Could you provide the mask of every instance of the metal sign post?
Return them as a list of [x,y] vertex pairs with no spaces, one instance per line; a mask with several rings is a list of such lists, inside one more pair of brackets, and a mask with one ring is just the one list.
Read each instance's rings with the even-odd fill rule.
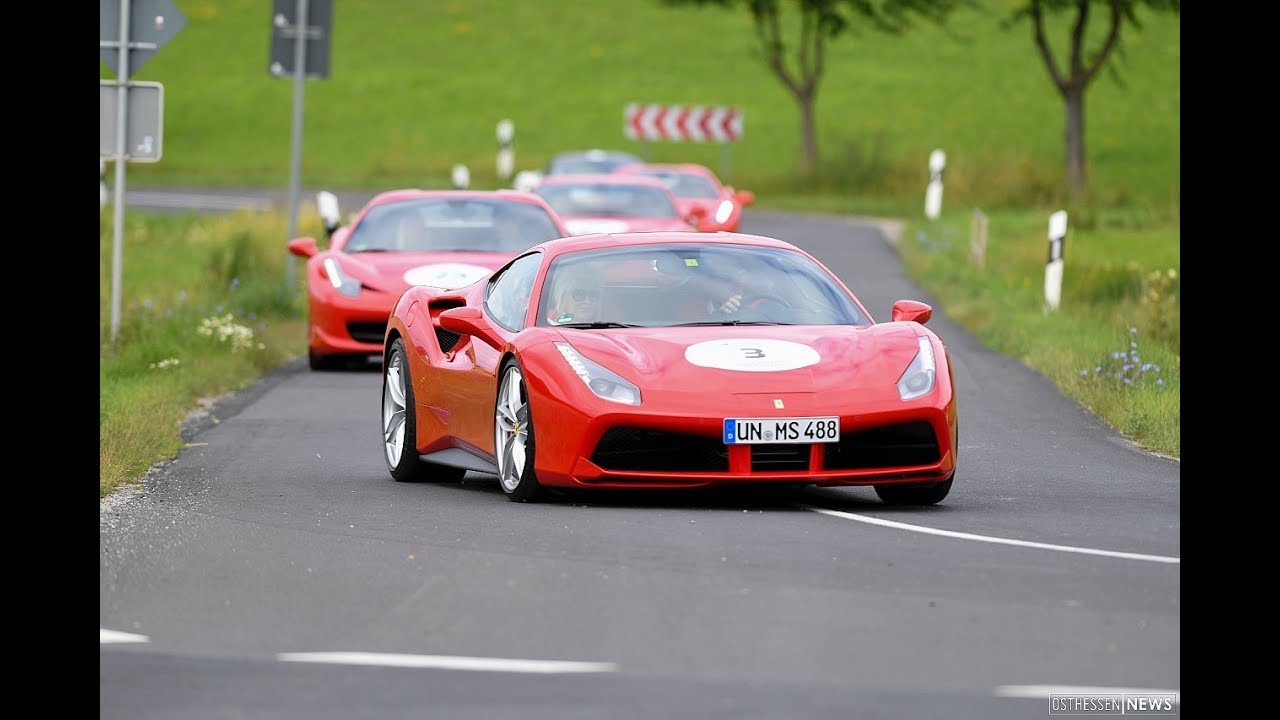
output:
[[[294,81],[290,178],[288,240],[297,236],[297,218],[300,199],[300,168],[302,152],[304,81],[306,77],[327,77],[328,69],[329,28],[332,17],[332,0],[274,0],[269,70],[272,76],[283,76],[291,72]],[[291,253],[286,252],[286,289],[291,292],[295,282],[295,260]],[[297,22],[290,22],[291,15]]]
[[[126,161],[155,162],[159,160],[161,148],[163,89],[159,83],[130,83],[130,77],[186,25],[186,17],[168,0],[100,0],[100,57],[117,76],[116,81],[100,81],[100,159],[114,161],[113,235],[110,340],[113,346],[118,335],[122,289],[125,165]],[[130,126],[131,110],[141,119],[134,128]]]

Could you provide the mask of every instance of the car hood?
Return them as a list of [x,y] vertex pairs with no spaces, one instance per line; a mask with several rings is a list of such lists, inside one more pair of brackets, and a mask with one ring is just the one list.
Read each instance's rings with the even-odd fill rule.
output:
[[397,253],[334,254],[345,272],[355,277],[369,288],[398,295],[413,285],[428,285],[452,289],[467,285],[500,267],[515,255],[508,253],[468,252],[427,253]]
[[693,227],[680,218],[661,218],[602,216],[596,215],[566,216],[560,216],[569,232],[574,235],[582,235],[596,233],[646,232],[661,231],[688,231]]
[[868,326],[727,326],[610,330],[561,330],[564,337],[583,355],[611,369],[638,385],[645,392],[740,394],[779,393],[821,393],[825,391],[884,391],[892,388],[919,350],[917,336],[924,330],[915,322],[887,322]]

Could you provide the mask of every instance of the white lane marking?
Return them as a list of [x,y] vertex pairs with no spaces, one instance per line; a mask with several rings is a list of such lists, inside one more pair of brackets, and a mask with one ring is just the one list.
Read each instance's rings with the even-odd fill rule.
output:
[[1114,551],[1091,548],[1051,544],[951,531],[903,523],[823,508],[801,505],[805,509],[836,517],[905,530],[953,538],[1073,553],[1139,560],[1161,563],[1180,564],[1180,558],[1174,557]]
[[317,652],[313,653],[284,653],[276,655],[280,661],[440,669],[499,672],[538,673],[542,674],[615,672],[617,668],[615,663],[560,661],[452,656],[351,652]]
[[999,697],[1038,699],[1048,699],[1050,694],[1059,695],[1175,695],[1174,702],[1179,702],[1180,693],[1179,689],[1162,689],[1115,687],[1052,685],[1003,685],[995,687],[994,694]]
[[100,628],[100,644],[123,643],[132,643],[149,642],[149,638],[145,636]]

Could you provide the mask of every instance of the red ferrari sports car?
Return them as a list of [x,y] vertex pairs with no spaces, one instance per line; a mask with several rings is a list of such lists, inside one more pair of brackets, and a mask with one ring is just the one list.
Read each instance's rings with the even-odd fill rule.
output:
[[443,290],[463,286],[492,271],[534,244],[570,234],[543,199],[531,194],[505,190],[496,191],[403,189],[382,193],[368,201],[348,226],[340,226],[335,206],[321,210],[329,236],[328,248],[321,250],[313,237],[298,237],[287,243],[290,252],[307,260],[305,275],[309,308],[308,355],[312,370],[340,367],[350,361],[380,355],[388,318],[399,296],[413,285],[431,285]]
[[945,499],[952,485],[957,459],[957,409],[947,348],[925,324],[933,310],[912,299],[895,301],[889,321],[876,322],[841,280],[805,251],[782,240],[747,234],[686,231],[587,235],[542,242],[469,286],[451,290],[422,286],[406,291],[390,316],[384,343],[381,418],[386,466],[397,481],[457,481],[469,470],[496,475],[503,493],[513,502],[539,499],[549,488],[668,489],[731,484],[868,485],[890,504],[933,504]]
[[722,183],[717,175],[705,165],[689,163],[634,163],[618,166],[613,172],[656,177],[665,182],[676,197],[678,206],[682,214],[687,215],[697,207],[700,215],[697,229],[708,232],[724,231],[739,232],[743,208],[755,202],[755,194],[748,190],[738,190]]
[[557,174],[544,177],[534,192],[545,200],[563,221],[571,234],[612,233],[681,230],[695,230],[698,214],[681,213],[677,199],[661,180],[641,176],[605,173],[601,174]]

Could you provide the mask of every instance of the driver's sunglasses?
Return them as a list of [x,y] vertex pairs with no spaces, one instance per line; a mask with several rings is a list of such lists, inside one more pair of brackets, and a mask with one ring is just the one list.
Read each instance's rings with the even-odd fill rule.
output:
[[593,289],[575,288],[571,290],[571,296],[574,301],[582,302],[588,299],[594,300],[598,300],[601,294],[599,290]]

